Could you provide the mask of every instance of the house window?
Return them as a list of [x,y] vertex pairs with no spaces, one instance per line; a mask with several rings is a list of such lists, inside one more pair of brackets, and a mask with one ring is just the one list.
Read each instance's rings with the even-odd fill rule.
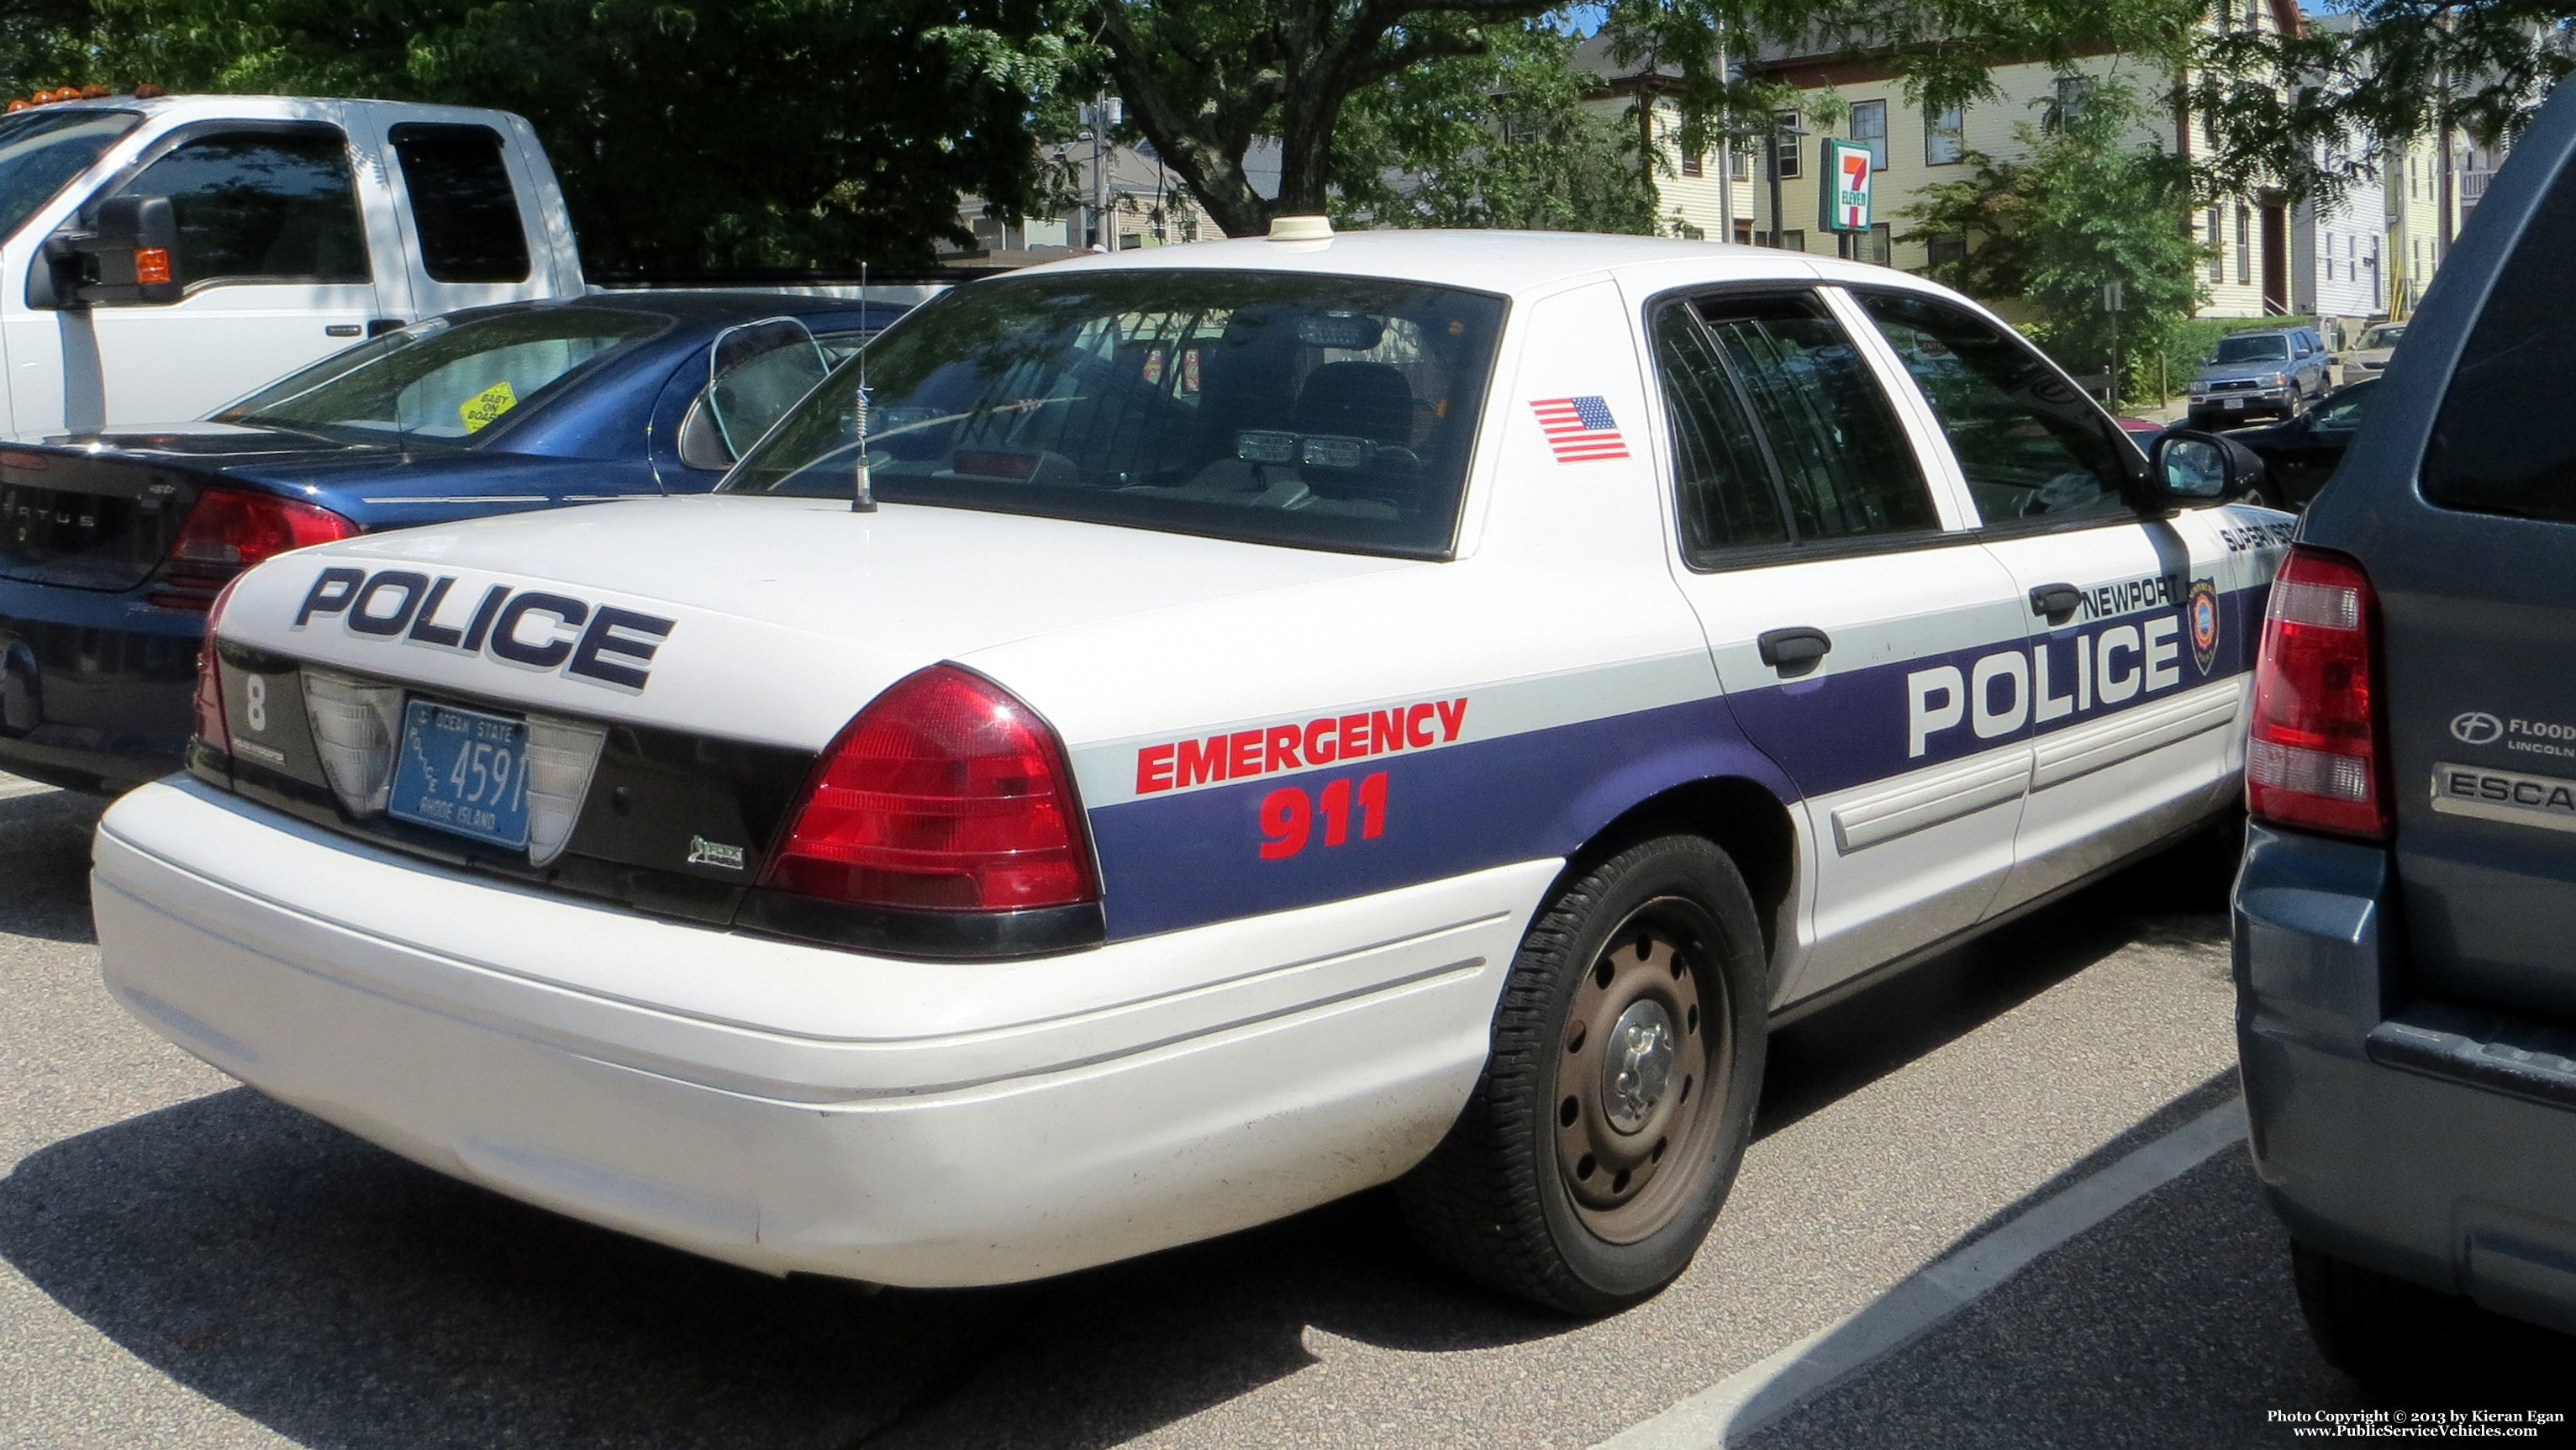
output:
[[2219,208],[2211,207],[2207,214],[2208,244],[2210,251],[2210,282],[2223,284],[2225,280],[2225,258],[2222,214]]
[[1733,181],[1746,181],[1750,179],[1750,158],[1753,148],[1739,142],[1730,141],[1726,146],[1729,175]]
[[1892,266],[1892,225],[1888,223],[1874,223],[1868,232],[1860,238],[1859,260],[1883,266]]
[[1781,249],[1802,252],[1807,249],[1804,229],[1789,229],[1779,233]]
[[2240,202],[2235,211],[2235,238],[2237,269],[2237,283],[2249,284],[2253,281],[2252,272],[2250,234],[2251,217],[2250,208]]
[[1871,152],[1873,172],[1884,170],[1888,164],[1887,119],[1886,103],[1882,100],[1857,102],[1852,105],[1850,115],[1851,139],[1867,144]]
[[2062,128],[2081,119],[2088,107],[2094,84],[2090,77],[2070,75],[2057,77],[2055,94],[2054,123]]
[[1964,261],[1967,251],[1967,240],[1965,235],[1934,235],[1926,239],[1928,269],[1935,271]]
[[1775,115],[1775,123],[1780,133],[1775,149],[1776,175],[1783,180],[1796,179],[1801,175],[1799,142],[1801,138],[1791,133],[1798,124],[1798,115],[1794,112],[1780,112]]
[[1684,152],[1681,156],[1679,166],[1679,175],[1689,178],[1695,178],[1703,176],[1703,154],[1694,152]]
[[1752,245],[1756,239],[1751,219],[1739,219],[1734,222],[1734,241],[1740,245]]
[[1964,105],[1954,105],[1937,112],[1927,111],[1925,117],[1925,164],[1931,166],[1957,164],[1964,160]]

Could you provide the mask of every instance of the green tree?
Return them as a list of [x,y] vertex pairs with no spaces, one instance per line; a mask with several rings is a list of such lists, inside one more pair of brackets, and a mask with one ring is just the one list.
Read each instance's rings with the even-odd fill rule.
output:
[[145,79],[171,89],[356,95],[501,107],[527,116],[546,144],[571,205],[586,265],[598,270],[927,263],[937,238],[958,236],[957,195],[971,191],[1010,214],[1037,201],[1047,180],[1031,130],[1075,62],[1063,0],[543,0],[93,0],[56,27],[92,58],[80,78],[123,87]]
[[2576,10],[2565,0],[2360,0],[2293,34],[2236,30],[2204,44],[2187,98],[2211,130],[2212,150],[2202,163],[2207,187],[2222,192],[2273,186],[2293,197],[2333,200],[2354,181],[2376,175],[2381,150],[2454,131],[2488,146],[2509,141],[2530,121],[2554,86],[2576,69]]
[[[2020,298],[2038,315],[2036,331],[2058,361],[2079,374],[2110,371],[2115,337],[2126,377],[2121,392],[2134,396],[2199,300],[2195,264],[2203,256],[2187,228],[2192,194],[2190,163],[2157,145],[2131,141],[2145,108],[2133,88],[2117,81],[2102,81],[2076,115],[2051,114],[2015,129],[2026,158],[2004,161],[1977,155],[1972,178],[1928,189],[1907,212],[1909,242],[1964,237],[1965,256],[1931,269],[1936,277],[1984,299]],[[2123,308],[2115,319],[2105,305],[2105,287],[2114,283],[2121,289]]]
[[1583,104],[1587,77],[1569,68],[1574,40],[1544,20],[1515,27],[1489,27],[1485,53],[1418,63],[1352,95],[1333,137],[1333,216],[1343,224],[1565,230],[1642,233],[1654,231],[1657,196],[1642,177],[1637,130]]
[[[1333,179],[1334,134],[1350,97],[1430,62],[1488,53],[1483,26],[1513,25],[1550,10],[1550,0],[1089,0],[1090,16],[1103,50],[1102,64],[1137,126],[1228,235],[1258,234],[1272,215],[1324,213]],[[1276,138],[1282,170],[1276,199],[1263,199],[1251,184],[1243,160],[1257,138]]]

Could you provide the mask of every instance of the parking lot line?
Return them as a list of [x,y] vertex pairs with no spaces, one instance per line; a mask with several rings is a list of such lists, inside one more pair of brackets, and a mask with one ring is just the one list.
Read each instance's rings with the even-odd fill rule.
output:
[[1921,1337],[2032,1263],[2245,1137],[2243,1099],[2232,1097],[2171,1132],[2133,1151],[1954,1254],[1919,1270],[1862,1309],[1608,1439],[1594,1450],[1717,1450],[1739,1443],[1789,1410]]
[[0,773],[0,800],[55,791],[53,786]]

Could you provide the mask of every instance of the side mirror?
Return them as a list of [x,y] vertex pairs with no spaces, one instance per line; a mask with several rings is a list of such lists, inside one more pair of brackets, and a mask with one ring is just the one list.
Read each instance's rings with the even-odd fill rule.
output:
[[184,292],[178,273],[178,229],[169,197],[128,195],[103,199],[94,206],[90,231],[58,233],[44,244],[47,266],[31,277],[30,305],[72,310],[97,305],[164,305],[180,301]]
[[2266,473],[2260,456],[2240,442],[2207,433],[2180,429],[2166,432],[2153,441],[2138,503],[2141,512],[2162,516],[2178,509],[2243,497],[2263,481]]

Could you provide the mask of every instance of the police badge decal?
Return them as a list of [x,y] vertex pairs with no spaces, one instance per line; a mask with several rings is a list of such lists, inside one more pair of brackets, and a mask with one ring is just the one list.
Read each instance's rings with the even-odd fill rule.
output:
[[2186,608],[2196,665],[2205,677],[2212,671],[2216,662],[2219,638],[2219,601],[2213,580],[2201,579],[2193,582],[2189,591]]

